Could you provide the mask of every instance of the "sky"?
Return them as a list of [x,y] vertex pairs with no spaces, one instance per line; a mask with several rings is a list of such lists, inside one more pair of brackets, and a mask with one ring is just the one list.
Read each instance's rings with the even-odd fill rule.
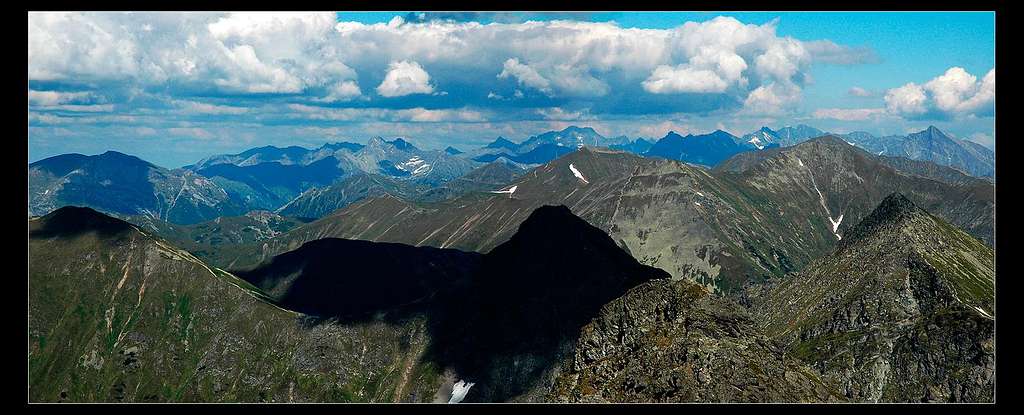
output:
[[759,128],[803,124],[838,133],[864,131],[877,135],[901,135],[933,125],[952,135],[994,148],[995,41],[994,12],[840,12],[436,13],[402,12],[248,13],[29,13],[28,49],[29,162],[64,153],[97,154],[114,149],[172,169],[211,156],[265,145],[317,147],[327,142],[347,141],[364,143],[373,137],[404,137],[422,149],[474,148],[502,136],[515,141],[570,125],[589,126],[606,136],[660,138],[670,131],[698,134],[720,129],[739,136]]

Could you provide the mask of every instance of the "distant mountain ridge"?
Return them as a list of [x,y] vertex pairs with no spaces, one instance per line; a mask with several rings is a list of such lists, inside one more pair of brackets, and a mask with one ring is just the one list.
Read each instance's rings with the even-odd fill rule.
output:
[[[607,148],[652,157],[661,157],[711,167],[738,155],[764,152],[780,146],[787,147],[827,134],[806,124],[774,130],[764,127],[739,137],[720,130],[708,134],[683,136],[671,132],[656,142],[625,137],[605,138],[591,128],[574,126],[533,136],[518,144],[501,137],[486,146],[464,152],[450,147],[444,150],[421,150],[405,139],[397,138],[389,141],[377,136],[365,145],[347,142],[327,143],[316,149],[264,146],[235,154],[211,156],[183,169],[167,170],[127,155],[123,164],[111,152],[101,156],[63,155],[41,160],[30,165],[30,211],[34,214],[43,214],[60,206],[77,204],[94,207],[118,215],[146,214],[173,223],[195,223],[223,215],[238,215],[251,210],[277,210],[308,192],[320,192],[350,176],[365,173],[403,182],[402,188],[439,188],[433,192],[418,191],[434,201],[442,195],[456,195],[443,185],[488,163],[502,162],[528,169],[567,155],[582,146]],[[980,145],[951,137],[932,126],[923,131],[905,136],[876,137],[861,131],[835,135],[850,144],[876,155],[891,157],[890,165],[957,180],[955,175],[910,161],[927,161],[994,181],[994,152]],[[72,166],[108,165],[101,169],[111,175],[86,186],[90,176]],[[344,205],[334,204],[320,207],[308,205],[317,216]],[[73,195],[63,187],[66,183],[74,189],[90,188]],[[139,173],[143,168],[161,173],[153,175]],[[181,181],[189,175],[191,184]]]
[[745,140],[721,130],[717,130],[711,133],[699,135],[690,134],[684,137],[671,131],[664,137],[656,142],[644,155],[649,157],[654,156],[712,167],[729,158],[744,151],[760,150],[769,147],[778,146],[767,138],[760,142],[757,137]]
[[187,170],[168,170],[126,154],[110,151],[98,155],[68,154],[52,157],[29,164],[29,212],[33,215],[42,215],[61,207],[71,205],[90,206],[119,215],[145,215],[172,222],[194,223],[219,217],[243,214],[249,210],[245,202],[231,197],[225,189],[209,179]]

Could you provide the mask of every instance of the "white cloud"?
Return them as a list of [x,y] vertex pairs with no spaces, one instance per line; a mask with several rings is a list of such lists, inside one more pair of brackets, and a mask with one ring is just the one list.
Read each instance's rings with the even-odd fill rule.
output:
[[354,79],[356,73],[338,60],[337,45],[332,41],[334,13],[105,13],[29,13],[29,78],[35,80],[106,81],[133,82],[145,85],[163,84],[169,81],[201,87],[212,87],[228,93],[301,93],[310,88],[325,88],[337,82]]
[[[661,94],[687,92],[732,94],[741,100],[760,87],[774,83],[787,84],[787,90],[800,89],[811,61],[846,64],[860,61],[866,50],[849,48],[827,40],[805,41],[776,35],[776,21],[760,25],[742,23],[731,17],[718,17],[706,22],[688,22],[672,29],[625,28],[609,22],[559,21],[484,24],[451,20],[407,22],[399,16],[386,23],[337,22],[335,13],[33,13],[29,15],[29,79],[82,81],[103,80],[149,85],[178,85],[206,92],[210,89],[231,94],[304,94],[316,102],[344,102],[363,96],[356,82],[358,72],[381,82],[377,92],[383,97],[432,92],[445,76],[466,73],[492,73],[552,97],[600,98],[617,89]],[[423,66],[444,68],[433,76],[427,75]],[[397,70],[391,65],[404,62],[408,65]],[[473,82],[486,82],[489,77],[483,75]],[[513,92],[495,91],[510,96]]]
[[791,84],[777,82],[770,84],[761,86],[751,91],[744,102],[743,112],[754,115],[775,115],[784,113],[792,110],[795,105],[800,102],[801,92],[799,88]]
[[314,106],[301,104],[289,104],[285,107],[291,111],[282,114],[291,119],[317,120],[330,121],[378,121],[401,122],[478,122],[485,121],[487,117],[480,111],[468,108],[452,109],[428,109],[420,107],[400,110],[377,108],[338,108]]
[[663,65],[656,68],[648,79],[642,83],[644,90],[654,94],[675,93],[722,93],[729,87],[728,83],[711,70],[697,69],[684,65],[673,67]]
[[931,80],[925,84],[924,88],[930,92],[936,106],[939,110],[950,113],[966,113],[975,111],[981,107],[994,101],[995,93],[995,69],[990,70],[981,82],[977,82],[977,78],[959,67],[952,67],[944,74]]
[[66,104],[88,102],[94,100],[95,96],[90,92],[73,92],[51,91],[43,91],[29,90],[28,95],[30,105],[35,106],[41,106],[45,107]]
[[327,96],[326,96],[318,101],[329,102],[349,101],[362,96],[361,90],[357,83],[353,81],[344,81],[336,83],[330,87]]
[[840,108],[830,108],[826,109],[818,109],[813,112],[812,117],[816,119],[832,119],[846,121],[862,121],[883,116],[886,114],[886,109],[882,108],[838,109]]
[[430,76],[416,61],[397,61],[389,64],[388,71],[384,79],[376,89],[381,96],[388,97],[396,97],[414,94],[431,94],[434,90],[434,86],[430,84]]
[[594,118],[586,110],[576,111],[567,111],[560,107],[551,107],[549,108],[540,108],[536,110],[536,113],[546,120],[572,121],[585,120],[590,120]]
[[521,85],[536,89],[548,95],[552,95],[551,85],[550,81],[541,75],[533,68],[526,64],[521,64],[517,58],[509,58],[503,64],[503,70],[496,77],[500,79],[515,78],[520,86]]
[[893,114],[910,117],[933,115],[951,117],[978,115],[990,115],[994,109],[995,93],[995,68],[991,69],[980,81],[961,67],[952,67],[943,74],[930,80],[922,85],[918,85],[912,82],[887,91],[885,96],[886,108]]
[[85,105],[66,104],[46,107],[45,108],[49,110],[56,110],[72,112],[104,113],[112,112],[115,107],[111,104],[91,104]]
[[909,115],[917,115],[926,112],[926,104],[927,98],[923,88],[913,82],[900,87],[888,90],[885,95],[884,100],[888,111],[894,114]]
[[194,114],[221,115],[236,115],[248,113],[250,108],[231,106],[210,104],[201,102],[178,100],[173,103],[187,113]]

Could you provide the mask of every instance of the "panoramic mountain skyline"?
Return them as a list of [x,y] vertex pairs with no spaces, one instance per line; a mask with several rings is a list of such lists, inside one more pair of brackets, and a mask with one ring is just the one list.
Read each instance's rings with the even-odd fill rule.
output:
[[591,127],[603,136],[657,139],[669,132],[699,135],[721,129],[739,137],[758,128],[806,124],[837,134],[865,131],[877,136],[905,135],[934,125],[951,136],[994,148],[994,13],[486,13],[322,13],[34,13],[29,15],[29,161],[65,153],[99,154],[107,150],[123,151],[169,169],[187,165],[213,154],[235,153],[262,145],[318,147],[326,142],[349,141],[364,144],[372,137],[404,137],[428,150],[477,148],[501,136],[518,143],[535,134],[575,125]]
[[996,402],[997,362],[994,12],[799,13],[635,12],[420,12],[302,13],[29,13],[27,398],[29,402],[222,403],[959,403]]

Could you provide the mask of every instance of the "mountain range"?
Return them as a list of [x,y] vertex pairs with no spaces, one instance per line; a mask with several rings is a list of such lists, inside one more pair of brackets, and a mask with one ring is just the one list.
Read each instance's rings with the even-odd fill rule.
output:
[[[898,194],[891,194],[849,231],[839,245],[795,274],[749,288],[740,302],[713,294],[689,280],[672,280],[665,271],[640,264],[609,235],[572,214],[567,207],[543,206],[532,211],[512,237],[486,254],[370,241],[322,238],[248,268],[230,272],[215,268],[138,227],[87,208],[66,207],[30,221],[30,389],[33,401],[206,401],[541,402],[761,402],[992,401],[994,274],[991,248]],[[850,359],[845,356],[880,356],[872,359]]]
[[872,155],[835,137],[823,137],[794,146],[740,154],[712,170],[661,158],[645,158],[627,153],[585,147],[533,170],[509,183],[512,193],[474,192],[436,202],[409,200],[389,195],[360,201],[246,250],[246,255],[221,258],[221,266],[251,264],[319,238],[336,237],[456,249],[486,253],[509,238],[519,224],[537,207],[555,203],[567,205],[575,214],[608,233],[642,263],[664,269],[675,277],[694,280],[714,290],[733,292],[748,283],[795,270],[837,245],[850,225],[865,217],[887,194],[897,191],[991,245],[993,239],[994,185],[987,180],[957,175],[951,168],[945,175],[959,178],[955,183],[899,170],[885,163],[883,157]]
[[[708,134],[681,136],[673,132],[658,140],[603,137],[591,128],[570,127],[533,136],[518,144],[501,137],[486,146],[465,152],[450,148],[443,150],[421,150],[401,137],[390,141],[376,137],[365,145],[347,142],[329,143],[313,150],[295,146],[283,148],[265,146],[234,154],[212,156],[180,169],[165,169],[114,151],[95,156],[68,154],[41,160],[30,165],[30,214],[41,215],[63,205],[90,206],[115,215],[145,215],[177,224],[192,224],[224,215],[238,215],[253,210],[268,210],[317,218],[369,196],[387,193],[408,199],[421,194],[425,201],[458,194],[445,184],[489,163],[503,163],[516,171],[529,169],[571,153],[581,146],[609,148],[649,157],[660,157],[713,167],[734,156],[792,146],[827,133],[812,127],[801,125],[774,130],[765,127],[739,138],[721,130]],[[910,166],[904,159],[926,161],[994,180],[994,153],[985,147],[946,135],[932,126],[926,130],[903,137],[876,137],[862,131],[835,136],[876,155],[892,157],[892,162]],[[310,199],[323,200],[323,206],[310,205]],[[488,180],[486,184],[505,185]],[[335,194],[326,198],[316,195]]]
[[207,158],[184,168],[166,169],[122,153],[60,155],[29,164],[28,400],[37,402],[992,402],[995,398],[995,160],[985,149],[931,128],[905,137],[876,137],[866,133],[832,134],[802,125],[736,136],[724,131],[684,136],[671,132],[659,140],[603,137],[591,128],[570,127],[515,142],[501,137],[480,148],[422,150],[403,138],[372,138],[367,144],[329,143],[315,149],[269,146]]

